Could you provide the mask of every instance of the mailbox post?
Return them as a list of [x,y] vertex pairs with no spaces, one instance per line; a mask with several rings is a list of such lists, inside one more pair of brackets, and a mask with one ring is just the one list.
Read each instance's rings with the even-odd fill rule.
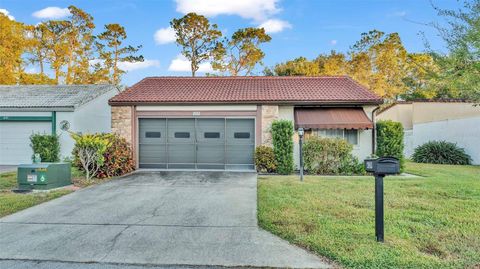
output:
[[384,242],[384,191],[383,180],[386,175],[393,174],[397,174],[400,172],[400,168],[399,159],[392,157],[384,157],[376,159],[366,159],[364,163],[366,171],[374,173],[375,181],[375,233],[377,242]]
[[304,130],[303,128],[299,128],[298,130],[299,140],[299,145],[300,163],[300,181],[303,181],[304,173],[303,155],[303,142]]

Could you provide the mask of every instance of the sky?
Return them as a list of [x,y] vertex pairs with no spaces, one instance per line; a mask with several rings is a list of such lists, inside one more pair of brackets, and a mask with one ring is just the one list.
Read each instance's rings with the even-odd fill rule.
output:
[[[273,39],[262,47],[266,55],[263,61],[265,66],[271,67],[277,63],[303,56],[312,59],[323,53],[328,53],[332,50],[346,52],[360,37],[361,33],[376,29],[387,33],[398,32],[408,52],[424,52],[424,42],[419,32],[424,32],[433,49],[444,51],[444,44],[434,29],[424,24],[443,20],[438,17],[429,0],[202,0],[128,0],[124,1],[104,0],[55,0],[0,0],[0,12],[7,14],[13,19],[30,24],[35,24],[47,19],[61,19],[68,16],[67,6],[74,5],[91,14],[94,18],[97,34],[103,30],[103,25],[110,23],[119,23],[125,27],[128,35],[126,44],[143,46],[140,53],[145,59],[144,63],[124,64],[120,67],[128,71],[123,78],[123,84],[129,86],[148,76],[190,76],[189,63],[180,53],[180,49],[174,42],[174,35],[168,24],[174,18],[178,18],[189,12],[194,12],[204,15],[221,30],[224,35],[229,36],[239,28],[263,26]],[[430,0],[440,8],[455,9],[461,4],[454,0]],[[209,63],[201,64],[198,76],[211,71]],[[263,67],[258,67],[253,74],[262,75]],[[33,71],[37,67],[28,67]]]

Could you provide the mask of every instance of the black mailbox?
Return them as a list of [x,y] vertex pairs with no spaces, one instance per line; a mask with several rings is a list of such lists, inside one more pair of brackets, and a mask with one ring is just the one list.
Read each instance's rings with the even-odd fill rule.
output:
[[375,178],[375,230],[376,238],[378,242],[384,242],[384,203],[383,199],[384,194],[383,179],[385,175],[396,174],[400,173],[400,163],[398,159],[393,157],[381,157],[383,158],[371,159],[364,160],[365,170],[374,174]]
[[398,174],[400,171],[400,163],[398,159],[394,157],[381,157],[383,158],[373,159],[366,159],[364,162],[365,166],[365,170],[372,173],[382,175],[394,174]]

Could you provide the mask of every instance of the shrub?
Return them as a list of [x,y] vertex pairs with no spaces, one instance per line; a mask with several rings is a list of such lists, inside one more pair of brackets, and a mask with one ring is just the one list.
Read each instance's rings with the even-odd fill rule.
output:
[[37,134],[33,134],[29,137],[31,142],[30,145],[33,151],[32,160],[34,160],[35,153],[41,154],[40,155],[42,162],[58,162],[59,160],[60,147],[59,138],[57,135]]
[[107,135],[107,139],[109,140],[108,146],[104,154],[104,161],[97,174],[96,177],[101,178],[107,178],[111,177],[118,176],[131,172],[135,168],[132,156],[133,156],[131,148],[128,142],[123,138],[115,134],[113,135]]
[[323,138],[315,136],[310,136],[305,142],[303,148],[304,164],[305,170],[312,174],[356,174],[363,173],[363,165],[351,153],[353,146],[343,139],[339,138]]
[[258,146],[255,151],[255,162],[257,170],[257,171],[262,172],[266,172],[270,173],[275,172],[276,168],[276,164],[274,152],[272,148],[271,147],[262,145],[263,146]]
[[398,158],[401,166],[401,170],[403,170],[404,164],[404,158],[403,154],[404,148],[404,144],[403,140],[404,136],[403,126],[399,122],[395,122],[390,120],[383,121],[376,122],[377,132],[377,150],[376,154],[380,157],[384,157],[389,156]]
[[97,173],[102,165],[103,165],[105,160],[104,155],[109,145],[109,141],[105,135],[101,134],[80,134],[72,133],[71,136],[75,140],[75,144],[73,152],[74,160],[74,165],[85,172],[86,180],[89,180],[97,175]]
[[460,148],[454,143],[443,141],[431,141],[415,148],[412,158],[415,162],[422,163],[445,164],[463,165],[467,165],[471,163],[471,157],[467,154],[463,148]]
[[275,158],[277,165],[277,172],[280,174],[290,174],[294,171],[293,154],[293,136],[294,130],[292,122],[288,120],[277,120],[272,123],[271,129],[273,146]]
[[102,178],[106,178],[115,176],[119,176],[134,170],[134,165],[132,157],[132,151],[128,142],[124,139],[115,134],[87,134],[83,135],[79,134],[72,134],[72,136],[76,142],[73,152],[74,159],[72,164],[86,173],[87,180],[89,180],[93,177]]

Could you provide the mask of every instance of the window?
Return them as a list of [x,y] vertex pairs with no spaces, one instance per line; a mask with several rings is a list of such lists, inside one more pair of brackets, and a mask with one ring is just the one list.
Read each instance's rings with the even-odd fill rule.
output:
[[175,132],[174,135],[175,138],[190,138],[190,133],[188,132]]
[[220,133],[218,132],[205,132],[204,134],[204,138],[220,138]]
[[358,130],[348,129],[319,129],[312,132],[318,136],[324,137],[335,138],[342,138],[346,140],[348,142],[353,145],[358,145]]
[[249,139],[250,137],[250,133],[248,132],[235,132],[234,134],[234,138],[239,139]]
[[161,138],[161,132],[145,132],[145,138]]

